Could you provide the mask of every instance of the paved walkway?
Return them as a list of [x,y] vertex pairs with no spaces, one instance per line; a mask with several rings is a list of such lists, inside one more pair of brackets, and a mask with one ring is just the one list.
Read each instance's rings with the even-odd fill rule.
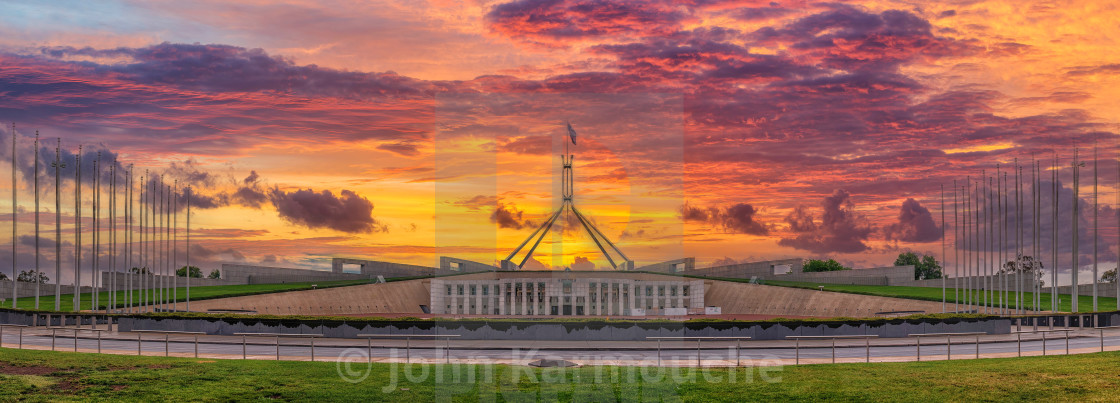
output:
[[[5,327],[1,341],[4,348],[70,351],[131,355],[142,355],[233,359],[347,361],[434,363],[486,363],[523,364],[541,358],[570,360],[583,365],[670,366],[687,366],[784,365],[841,362],[887,362],[918,361],[917,338],[899,338],[842,340],[819,340],[775,340],[743,341],[736,346],[736,341],[702,341],[697,349],[697,341],[663,341],[659,347],[657,341],[556,341],[532,340],[408,340],[315,338],[291,338],[199,335],[196,344],[194,335],[141,333],[106,331],[98,333],[84,329],[78,330],[76,339],[74,329],[23,328],[21,337],[18,328]],[[954,336],[948,346],[946,337],[922,337],[920,349],[921,361],[936,360],[960,359],[1072,354],[1120,350],[1120,330],[1073,329],[1067,339],[1064,332],[969,336]]]

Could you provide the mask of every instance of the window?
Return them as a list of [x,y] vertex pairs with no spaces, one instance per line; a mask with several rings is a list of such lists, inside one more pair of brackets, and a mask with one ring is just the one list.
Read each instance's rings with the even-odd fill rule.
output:
[[476,295],[477,287],[473,285],[471,285],[470,288],[470,295],[472,296]]
[[682,288],[682,295],[686,297],[690,296],[689,295],[690,286],[686,285],[685,284]]
[[457,287],[458,295],[462,296],[464,293],[464,286],[462,285],[458,285]]
[[646,286],[646,297],[653,296],[652,286]]
[[670,296],[676,296],[677,294],[677,286],[671,286],[670,289]]
[[658,296],[665,296],[665,286],[658,286]]
[[447,287],[447,294],[448,296],[452,295],[452,288],[449,284]]
[[487,285],[483,285],[482,288],[482,295],[486,296],[489,295],[489,286]]

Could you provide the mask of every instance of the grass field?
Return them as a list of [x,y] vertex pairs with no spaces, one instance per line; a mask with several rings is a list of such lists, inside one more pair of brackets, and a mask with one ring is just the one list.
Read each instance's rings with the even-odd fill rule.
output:
[[[227,285],[215,286],[191,287],[191,300],[200,300],[279,292],[311,289],[313,284],[320,288],[367,284],[369,280],[344,280],[338,281],[303,282],[276,284]],[[45,310],[54,310],[55,295],[40,295],[39,308]],[[61,311],[73,311],[73,294],[62,294],[61,299]],[[35,309],[34,297],[19,297],[18,302],[18,309]],[[91,295],[83,292],[80,296],[80,305],[82,310],[91,309]],[[170,291],[180,301],[186,301],[186,287],[179,287]],[[108,302],[109,292],[99,292],[99,306],[105,306]],[[116,293],[118,300],[117,306],[123,306],[127,292],[121,291]],[[141,295],[141,291],[133,291],[133,300],[138,302]],[[4,307],[11,307],[10,299],[1,304]],[[21,283],[21,287],[33,286],[33,284]],[[10,298],[10,296],[0,296],[1,297]]]
[[[769,285],[815,289],[823,285],[826,291],[841,292],[881,296],[936,301],[942,301],[942,288],[920,287],[828,284],[804,282],[780,281],[767,280],[764,284]],[[1115,297],[1103,297],[1098,297],[1098,311],[1112,311],[1117,309]],[[1078,303],[1079,312],[1093,312],[1091,295],[1080,295]],[[1059,311],[1069,312],[1072,307],[1070,294],[1060,294]],[[1041,298],[1041,310],[1050,310],[1051,304],[1050,293],[1044,291]],[[946,301],[951,303],[955,302],[951,279],[947,284],[951,287],[946,290]],[[1014,292],[1009,296],[1009,306],[1016,306]],[[966,294],[961,290],[957,296],[963,304]],[[1025,306],[1030,307],[1030,296],[1026,296]],[[982,299],[977,291],[977,297]]]
[[[900,363],[836,364],[781,367],[695,370],[622,367],[588,367],[572,369],[536,369],[498,365],[430,365],[354,364],[348,367],[331,362],[248,361],[102,355],[60,352],[0,349],[0,401],[231,401],[254,400],[347,401],[658,401],[711,402],[722,401],[997,401],[1115,401],[1120,399],[1120,379],[1115,372],[1120,352],[1067,356]],[[339,372],[360,376],[368,371],[369,376],[354,384],[343,380]]]

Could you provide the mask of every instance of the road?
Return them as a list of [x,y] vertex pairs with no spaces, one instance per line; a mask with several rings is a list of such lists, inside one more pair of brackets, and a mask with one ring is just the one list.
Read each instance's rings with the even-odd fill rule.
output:
[[[804,340],[742,341],[738,350],[735,341],[703,341],[698,351],[696,341],[663,342],[659,351],[656,342],[608,342],[452,340],[448,351],[446,340],[410,340],[406,349],[406,340],[322,339],[301,338],[280,338],[278,353],[276,337],[200,336],[196,345],[194,335],[102,332],[100,341],[95,333],[87,329],[79,330],[77,339],[72,329],[24,328],[21,337],[18,328],[4,327],[2,347],[48,350],[91,352],[132,355],[193,357],[197,354],[199,358],[308,360],[331,361],[342,359],[354,361],[400,362],[506,363],[521,364],[541,358],[569,360],[583,365],[639,365],[696,366],[698,357],[702,366],[759,365],[782,365],[839,362],[883,362],[916,361],[919,353],[915,338],[837,340],[835,350],[831,340]],[[1045,355],[1098,352],[1103,349],[1109,351],[1120,350],[1120,330],[1100,331],[1086,329],[1072,331],[1067,340],[1064,332],[1045,333],[1048,340],[1042,342],[1043,333],[980,336],[978,344],[976,336],[955,336],[947,347],[945,337],[922,337],[921,360],[945,360],[947,351],[951,350],[953,360],[962,359],[1027,356]]]

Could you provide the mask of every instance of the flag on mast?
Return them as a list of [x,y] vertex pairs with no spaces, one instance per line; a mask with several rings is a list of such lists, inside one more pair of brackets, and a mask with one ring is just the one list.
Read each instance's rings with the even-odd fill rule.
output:
[[567,122],[567,127],[568,133],[573,145],[577,144],[576,143],[577,132],[574,130],[571,125],[570,122]]

